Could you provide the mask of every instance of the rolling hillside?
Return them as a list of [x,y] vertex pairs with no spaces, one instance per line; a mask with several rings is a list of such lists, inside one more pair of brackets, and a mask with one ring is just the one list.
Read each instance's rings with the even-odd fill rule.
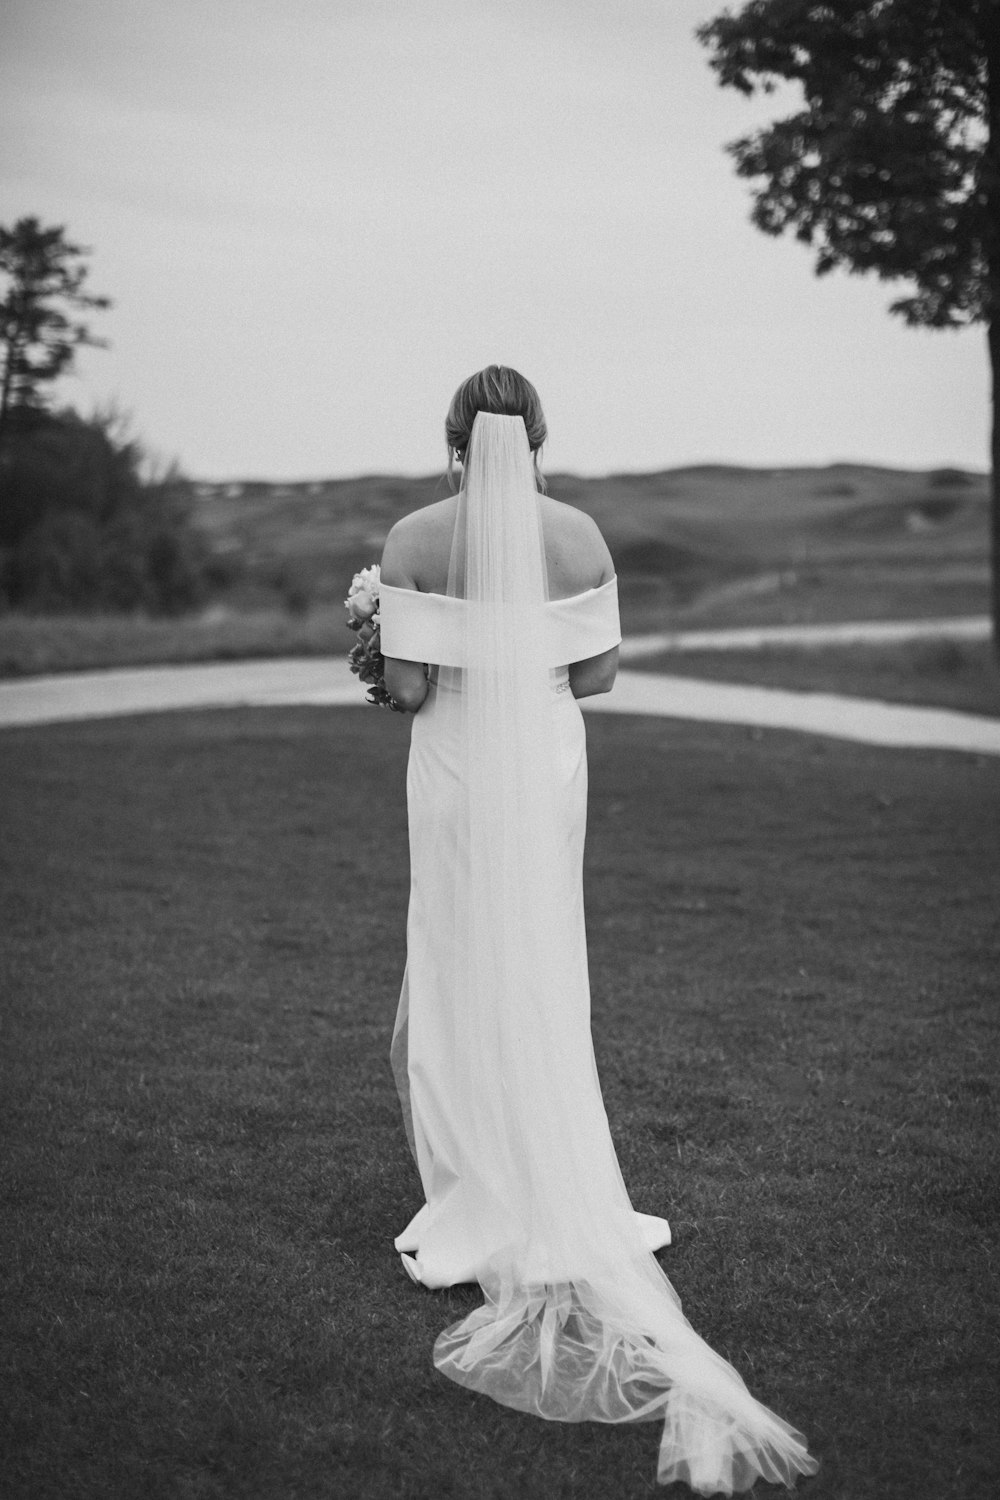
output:
[[[843,464],[821,469],[747,469],[708,465],[646,474],[601,477],[549,476],[549,493],[593,514],[608,539],[620,575],[625,629],[635,631],[687,620],[714,624],[975,613],[987,609],[988,486],[986,476],[954,470],[907,471]],[[377,559],[388,528],[400,515],[447,493],[441,477],[374,476],[291,485],[255,481],[193,485],[197,520],[220,556],[232,559],[243,579],[233,591],[235,601],[252,602],[276,593],[299,604],[339,600],[355,568]]]

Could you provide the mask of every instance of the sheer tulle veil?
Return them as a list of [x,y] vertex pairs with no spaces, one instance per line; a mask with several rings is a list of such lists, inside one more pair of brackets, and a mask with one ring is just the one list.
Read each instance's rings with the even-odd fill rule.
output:
[[463,757],[458,818],[443,822],[437,858],[457,872],[450,910],[440,912],[443,983],[456,999],[448,1033],[453,1076],[464,1081],[463,1136],[453,1144],[443,1193],[463,1194],[484,1301],[437,1339],[434,1359],[443,1374],[509,1405],[556,1421],[663,1421],[658,1479],[685,1481],[703,1494],[747,1489],[757,1478],[786,1483],[817,1468],[798,1433],[752,1398],[736,1372],[693,1331],[656,1259],[645,1247],[618,1167],[594,1065],[585,959],[568,948],[572,940],[552,874],[567,857],[559,813],[560,741],[549,729],[554,679],[543,649],[548,588],[540,503],[523,419],[479,413],[472,429],[457,506],[448,593],[466,604],[457,611],[460,666],[439,668],[434,712],[451,721]]

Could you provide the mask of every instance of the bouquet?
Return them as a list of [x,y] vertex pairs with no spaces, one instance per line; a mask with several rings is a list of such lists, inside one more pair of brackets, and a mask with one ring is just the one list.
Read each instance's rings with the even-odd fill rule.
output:
[[345,604],[348,614],[347,627],[359,637],[347,656],[350,669],[368,686],[367,701],[375,706],[384,706],[399,712],[405,711],[391,698],[384,681],[384,660],[380,645],[379,593],[380,587],[380,567],[376,564],[355,573]]

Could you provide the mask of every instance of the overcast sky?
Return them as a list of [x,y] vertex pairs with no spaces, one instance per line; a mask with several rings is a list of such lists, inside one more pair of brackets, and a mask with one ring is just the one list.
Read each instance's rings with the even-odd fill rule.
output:
[[309,478],[377,471],[427,473],[443,465],[443,416],[455,386],[487,362],[514,364],[538,385],[550,424],[547,467],[593,474],[710,461],[782,465],[851,459],[903,466],[986,466],[988,373],[982,328],[951,334],[908,330],[884,309],[900,288],[839,273],[817,280],[807,249],[750,228],[748,187],[736,179],[723,145],[787,104],[748,101],[718,87],[692,29],[721,10],[724,0],[0,0],[0,222],[33,213],[93,249],[91,287],[115,298],[114,311],[93,318],[113,347],[86,355],[62,394],[85,409],[114,397],[150,445],[197,477]]

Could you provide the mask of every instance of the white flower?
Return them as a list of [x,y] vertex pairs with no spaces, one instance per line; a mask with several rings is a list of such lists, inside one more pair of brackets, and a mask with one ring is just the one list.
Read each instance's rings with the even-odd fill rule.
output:
[[345,604],[356,619],[368,619],[378,612],[380,585],[380,565],[376,564],[361,570],[354,575]]
[[376,612],[378,606],[377,601],[367,589],[361,589],[352,593],[346,602],[347,607],[354,618],[362,621],[370,620]]

